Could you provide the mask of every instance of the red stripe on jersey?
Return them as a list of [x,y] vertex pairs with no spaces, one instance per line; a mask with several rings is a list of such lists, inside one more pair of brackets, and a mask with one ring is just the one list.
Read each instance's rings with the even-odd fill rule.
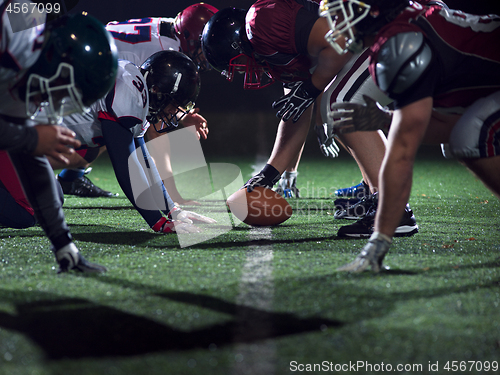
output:
[[12,196],[16,202],[28,212],[32,215],[34,215],[34,211],[28,201],[24,193],[24,191],[20,182],[16,171],[13,165],[7,152],[3,150],[0,150],[0,161],[1,171],[0,178],[3,184],[8,191]]
[[99,111],[98,114],[98,119],[103,120],[107,120],[115,122],[119,122],[118,118],[115,116],[107,112],[101,111]]
[[497,119],[499,120],[495,123],[489,128],[486,142],[487,150],[487,157],[492,157],[497,155],[495,151],[495,140],[496,136],[500,133],[500,119]]
[[[330,104],[334,103],[337,101],[341,91],[344,90],[347,83],[355,74],[359,74],[358,70],[360,66],[364,63],[369,56],[371,52],[367,49],[358,57],[353,65],[340,81],[335,89],[334,89],[330,98]],[[345,98],[341,98],[342,100]]]
[[88,149],[86,148],[84,149],[75,150],[75,152],[83,158],[84,158],[87,153]]

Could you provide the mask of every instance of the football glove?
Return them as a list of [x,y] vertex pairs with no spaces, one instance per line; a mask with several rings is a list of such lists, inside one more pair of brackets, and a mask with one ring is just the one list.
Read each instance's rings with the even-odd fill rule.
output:
[[252,192],[256,186],[259,186],[271,189],[278,182],[280,178],[280,174],[276,168],[269,164],[266,164],[262,170],[258,174],[254,176],[250,179],[244,184],[243,188],[246,188],[248,193]]
[[390,237],[378,232],[374,232],[371,236],[368,243],[365,246],[361,252],[354,261],[338,268],[337,271],[344,271],[358,273],[365,271],[370,266],[373,272],[378,272],[383,268],[382,263],[384,258],[388,251],[392,241]]
[[279,181],[278,186],[274,191],[286,198],[300,198],[300,192],[296,185],[296,181],[298,172],[294,171],[294,172],[285,171],[282,175]]
[[179,222],[175,222],[164,217],[162,217],[152,228],[155,232],[160,233],[168,234],[173,233],[183,234],[190,233],[197,233],[201,232],[201,229],[196,227],[191,223]]
[[62,273],[70,271],[70,270],[85,273],[103,273],[107,271],[106,267],[87,261],[79,252],[75,244],[72,242],[60,249],[55,253],[56,259],[59,265],[58,273]]
[[175,207],[170,211],[169,216],[173,219],[185,223],[189,224],[193,224],[193,222],[203,223],[210,224],[216,223],[217,221],[211,218],[198,214],[194,212],[183,210],[179,207]]
[[289,83],[285,87],[292,89],[289,93],[283,96],[272,104],[273,109],[280,108],[277,113],[276,116],[284,121],[288,121],[293,115],[293,122],[297,122],[300,117],[303,113],[315,100],[322,91],[316,88],[312,83],[310,79],[306,81],[301,81]]
[[320,149],[320,150],[325,157],[329,157],[334,158],[338,157],[340,150],[338,146],[335,142],[333,134],[331,125],[325,123],[322,125],[315,125],[315,130]]
[[333,131],[340,134],[358,131],[373,131],[381,129],[388,129],[392,120],[392,112],[388,109],[382,106],[370,97],[362,95],[366,105],[347,102],[332,103],[329,115],[333,122]]

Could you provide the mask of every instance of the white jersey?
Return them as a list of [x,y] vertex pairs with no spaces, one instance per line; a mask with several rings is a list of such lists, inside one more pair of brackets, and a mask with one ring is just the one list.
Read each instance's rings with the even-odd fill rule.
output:
[[76,133],[76,139],[80,140],[83,145],[89,147],[97,147],[105,145],[102,133],[101,119],[106,119],[129,124],[136,123],[136,125],[129,128],[135,138],[142,137],[149,126],[146,117],[148,113],[149,101],[146,82],[136,65],[124,60],[119,60],[117,76],[114,88],[104,97],[92,105],[89,113],[81,114],[74,114],[64,117],[62,125],[72,130]]
[[369,52],[366,48],[362,53],[353,55],[332,81],[326,88],[321,100],[320,110],[323,123],[332,123],[333,119],[331,115],[331,105],[337,102],[348,102],[360,104],[365,104],[363,97],[364,94],[384,106],[389,104],[393,101],[379,89],[372,78],[368,70],[369,62]]
[[180,40],[160,35],[160,26],[161,22],[167,22],[172,23],[174,18],[144,18],[142,19],[132,19],[127,21],[121,22],[114,21],[107,24],[106,29],[111,32],[116,44],[119,54],[119,58],[130,61],[139,66],[149,57],[155,53],[164,50],[170,50],[181,51]]
[[22,76],[28,68],[32,66],[38,59],[43,41],[43,32],[46,15],[42,13],[21,12],[15,13],[9,9],[13,10],[19,6],[21,10],[23,4],[28,4],[28,9],[31,9],[31,1],[27,0],[0,0],[1,24],[0,54],[2,61],[0,65],[0,113],[8,116],[27,118],[25,101],[18,99],[16,94],[12,92],[12,88]]

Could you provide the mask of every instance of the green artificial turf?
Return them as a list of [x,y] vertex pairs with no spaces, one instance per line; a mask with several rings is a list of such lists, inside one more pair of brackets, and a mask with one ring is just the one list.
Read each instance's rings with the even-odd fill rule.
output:
[[[98,160],[89,176],[98,186],[121,194],[118,198],[87,199],[66,196],[65,213],[77,245],[86,258],[110,268],[106,275],[56,274],[56,262],[40,226],[24,230],[0,229],[0,374],[207,374],[232,374],[345,373],[356,365],[357,373],[383,373],[389,364],[393,373],[467,374],[493,373],[491,365],[500,362],[500,202],[457,162],[422,153],[417,160],[410,203],[421,230],[411,238],[396,238],[384,263],[391,268],[383,273],[344,274],[335,269],[356,257],[366,240],[338,240],[335,235],[340,227],[352,222],[333,220],[333,190],[359,183],[361,176],[351,158],[302,160],[297,181],[304,199],[289,199],[295,214],[279,227],[254,229],[241,224],[225,234],[182,249],[175,235],[155,235],[121,193],[106,156]],[[238,163],[246,180],[250,176],[252,159],[219,158],[216,162]],[[221,222],[228,216],[226,211],[214,206],[210,214]],[[207,209],[215,202],[199,200]],[[194,206],[186,208],[193,211],[203,209]]]

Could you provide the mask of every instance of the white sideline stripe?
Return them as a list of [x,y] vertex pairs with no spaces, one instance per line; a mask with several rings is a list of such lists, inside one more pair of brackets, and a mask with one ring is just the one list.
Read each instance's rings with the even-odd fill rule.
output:
[[[252,245],[248,247],[246,262],[243,267],[238,294],[236,301],[237,305],[249,307],[263,311],[272,311],[274,295],[273,260],[273,245]],[[275,344],[269,340],[265,342],[243,343],[236,344],[234,350],[234,364],[232,374],[237,375],[253,374],[266,375],[275,374],[276,352]],[[259,318],[258,319],[246,310],[240,309],[236,314],[242,330],[251,328],[265,337],[265,333],[272,331],[272,322]],[[272,240],[272,233],[270,228],[255,228],[250,229],[249,240]],[[234,333],[235,341],[239,341],[239,336],[245,332],[239,332],[237,327]]]

